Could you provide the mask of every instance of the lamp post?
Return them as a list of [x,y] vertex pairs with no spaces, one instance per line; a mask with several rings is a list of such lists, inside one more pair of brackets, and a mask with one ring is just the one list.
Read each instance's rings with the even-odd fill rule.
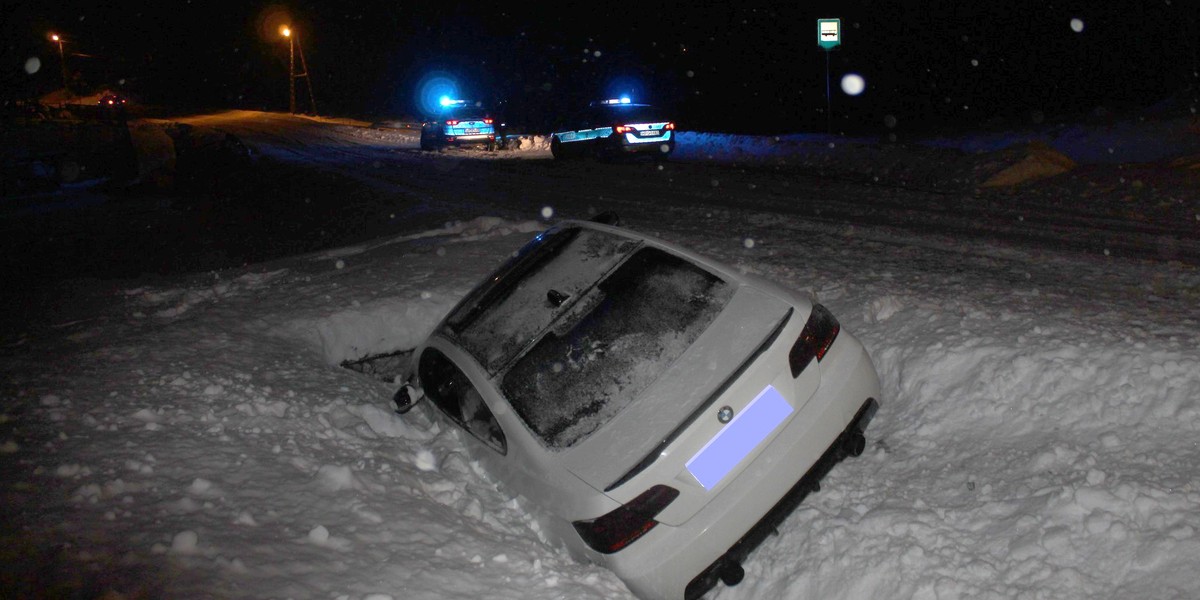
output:
[[65,56],[63,47],[64,41],[61,36],[56,33],[50,33],[50,39],[57,44],[60,57],[60,64],[64,89],[67,88],[68,78],[67,69],[65,65]]
[[[290,28],[290,26],[285,25],[280,28],[280,33],[289,40],[289,109],[292,114],[296,114],[296,103],[295,86],[297,78],[306,78],[312,113],[317,114],[311,81],[307,69],[307,65],[304,55],[303,48],[298,39],[298,33]],[[296,73],[295,66],[295,54],[298,49],[303,73]]]
[[289,112],[294,115],[296,111],[295,94],[295,88],[294,49],[294,39],[292,36],[292,30],[286,25],[281,28],[281,33],[289,42]]

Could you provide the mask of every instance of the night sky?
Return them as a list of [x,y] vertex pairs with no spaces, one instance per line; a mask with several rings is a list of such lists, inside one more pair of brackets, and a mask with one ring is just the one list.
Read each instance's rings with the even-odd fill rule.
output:
[[[82,85],[119,87],[140,103],[186,109],[237,108],[287,110],[287,43],[277,31],[285,21],[298,30],[321,114],[370,118],[421,117],[420,85],[433,79],[455,81],[461,96],[494,105],[517,129],[539,132],[587,101],[623,93],[673,109],[684,129],[755,133],[825,130],[826,53],[816,45],[816,19],[834,16],[842,20],[844,44],[830,55],[834,130],[859,133],[1037,123],[1062,118],[1104,118],[1174,98],[1184,111],[1195,101],[1200,40],[1199,0],[1032,2],[766,2],[753,9],[705,2],[701,8],[650,2],[544,3],[322,2],[195,2],[19,2],[2,8],[4,99],[37,96],[61,85],[57,48],[46,38],[51,30],[66,36],[67,63]],[[867,88],[855,97],[841,92],[838,81],[847,72],[862,75]],[[31,56],[40,58],[41,68],[30,75],[26,67]]]

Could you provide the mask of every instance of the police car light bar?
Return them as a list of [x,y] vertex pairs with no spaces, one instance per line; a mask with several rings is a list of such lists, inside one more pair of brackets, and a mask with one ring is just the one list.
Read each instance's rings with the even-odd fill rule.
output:
[[442,96],[439,100],[439,104],[443,107],[459,106],[467,104],[467,100],[453,99],[448,96]]
[[623,96],[620,98],[614,99],[610,99],[602,100],[600,104],[606,105],[627,104],[631,104],[631,99],[627,96]]

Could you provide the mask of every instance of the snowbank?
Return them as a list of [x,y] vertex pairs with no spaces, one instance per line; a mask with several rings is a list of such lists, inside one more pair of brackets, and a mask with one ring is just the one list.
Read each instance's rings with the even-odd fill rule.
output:
[[[463,449],[471,440],[442,425],[425,406],[402,419],[389,411],[390,386],[333,365],[342,358],[414,344],[484,273],[525,242],[537,224],[486,218],[392,239],[225,272],[113,288],[77,289],[78,308],[48,328],[4,344],[0,451],[8,516],[22,525],[3,529],[9,590],[34,590],[36,570],[68,589],[177,597],[513,598],[629,598],[628,591],[610,572],[575,562],[544,540],[536,512],[489,481]],[[1189,567],[1200,559],[1197,425],[1200,421],[1200,339],[1195,307],[1200,276],[1178,267],[1060,257],[858,230],[765,213],[731,235],[718,234],[729,215],[676,213],[653,220],[662,235],[813,294],[865,341],[882,375],[885,393],[864,457],[844,463],[748,562],[746,582],[720,591],[718,598],[1193,597],[1200,589]]]

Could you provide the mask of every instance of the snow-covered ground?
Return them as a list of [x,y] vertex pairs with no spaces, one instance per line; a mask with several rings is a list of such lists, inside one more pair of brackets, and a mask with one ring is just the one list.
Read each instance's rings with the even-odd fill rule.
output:
[[[629,598],[627,588],[609,571],[575,562],[543,540],[528,507],[489,480],[463,450],[466,439],[442,423],[427,405],[402,418],[390,412],[391,385],[339,367],[340,361],[413,346],[475,282],[547,223],[604,209],[594,195],[568,193],[625,167],[586,164],[521,170],[514,176],[530,191],[550,184],[560,199],[513,219],[514,202],[497,215],[478,202],[455,204],[459,219],[335,249],[222,271],[141,280],[76,282],[38,318],[0,336],[0,487],[5,509],[0,520],[1,589],[16,597],[239,598],[417,599],[448,598]],[[609,190],[627,224],[811,293],[864,341],[882,377],[884,396],[862,457],[844,462],[748,561],[744,583],[715,591],[715,598],[874,598],[1183,599],[1200,597],[1200,293],[1200,272],[1186,262],[1138,260],[1017,243],[1017,233],[984,238],[888,226],[886,217],[921,207],[884,203],[883,218],[857,224],[781,207],[780,194],[812,203],[807,180],[768,196],[751,183],[756,175],[727,171],[696,184],[725,198],[696,208],[699,192],[634,203]],[[255,137],[256,150],[278,156],[391,142],[396,151],[416,144],[411,133],[316,122],[306,134]],[[367,160],[360,175],[375,186],[393,183]],[[470,152],[416,157],[425,164],[473,158]],[[530,140],[529,158],[546,151]],[[1126,235],[1115,223],[1106,235]]]

